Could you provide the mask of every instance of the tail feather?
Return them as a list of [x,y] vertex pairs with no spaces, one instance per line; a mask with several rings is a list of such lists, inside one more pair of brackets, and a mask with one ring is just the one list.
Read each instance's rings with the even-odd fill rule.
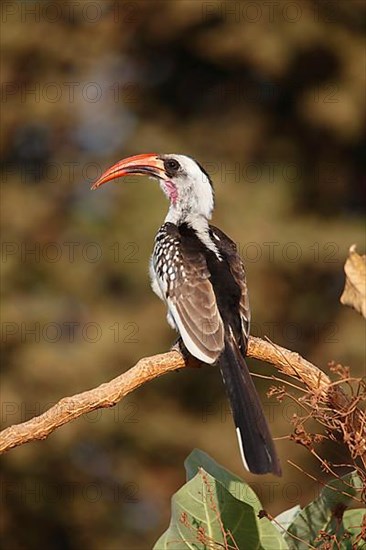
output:
[[234,341],[226,339],[225,349],[220,358],[220,369],[230,403],[237,432],[242,459],[246,469],[253,473],[258,474],[272,473],[281,476],[281,468],[272,437],[267,424],[259,397],[253,382],[246,363],[238,347]]

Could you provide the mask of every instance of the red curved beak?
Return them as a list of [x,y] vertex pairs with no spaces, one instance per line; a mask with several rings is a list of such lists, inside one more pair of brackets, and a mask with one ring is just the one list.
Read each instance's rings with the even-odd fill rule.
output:
[[95,189],[107,182],[117,178],[129,175],[146,175],[161,178],[163,177],[165,173],[163,161],[157,154],[153,154],[142,154],[126,158],[118,162],[103,173],[101,177],[94,183],[91,189]]

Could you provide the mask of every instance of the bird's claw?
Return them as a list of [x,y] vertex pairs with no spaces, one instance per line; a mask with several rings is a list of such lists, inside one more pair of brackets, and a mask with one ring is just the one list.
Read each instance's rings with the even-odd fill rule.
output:
[[204,364],[204,363],[199,360],[191,355],[184,344],[182,338],[178,337],[170,349],[171,351],[175,351],[181,354],[187,366],[193,368],[199,368],[205,365]]

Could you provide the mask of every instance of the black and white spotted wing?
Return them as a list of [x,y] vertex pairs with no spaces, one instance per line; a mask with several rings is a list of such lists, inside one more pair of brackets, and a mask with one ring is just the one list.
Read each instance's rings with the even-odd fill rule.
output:
[[170,313],[188,351],[196,358],[207,363],[215,363],[224,348],[224,325],[218,307],[214,290],[210,278],[205,256],[198,248],[189,246],[175,225],[170,223],[165,223],[160,229],[156,237],[152,261],[152,270],[153,288],[158,295],[166,301]]

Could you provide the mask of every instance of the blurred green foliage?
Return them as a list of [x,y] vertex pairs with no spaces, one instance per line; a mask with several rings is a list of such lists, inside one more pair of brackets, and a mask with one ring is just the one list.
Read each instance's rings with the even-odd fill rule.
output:
[[[363,375],[364,342],[362,321],[354,312],[338,304],[343,284],[343,262],[353,241],[361,252],[365,244],[361,200],[364,102],[364,3],[356,0],[220,2],[216,0],[37,2],[23,0],[2,2],[2,221],[2,423],[4,427],[41,413],[60,398],[90,388],[125,371],[141,357],[168,349],[175,337],[165,322],[165,308],[150,291],[147,268],[154,236],[168,206],[152,181],[128,181],[91,193],[90,186],[104,168],[126,155],[149,151],[187,153],[198,159],[214,177],[217,203],[214,222],[237,241],[247,268],[253,315],[253,334],[268,337],[305,355],[325,370],[330,359],[350,365],[354,376]],[[3,493],[2,533],[5,549],[46,547],[54,549],[148,549],[168,524],[171,494],[183,483],[182,462],[193,447],[199,446],[236,473],[243,475],[233,427],[218,372],[208,368],[169,375],[139,390],[112,410],[98,411],[58,430],[48,440],[13,450],[2,459]],[[314,497],[318,489],[285,462],[288,457],[319,477],[319,468],[300,447],[283,439],[277,442],[284,469],[283,481],[245,476],[272,515]],[[273,433],[277,437],[288,435],[295,406],[266,399],[267,384],[257,381]],[[342,450],[335,445],[323,453],[342,463]],[[270,367],[251,363],[252,368],[271,374]]]

